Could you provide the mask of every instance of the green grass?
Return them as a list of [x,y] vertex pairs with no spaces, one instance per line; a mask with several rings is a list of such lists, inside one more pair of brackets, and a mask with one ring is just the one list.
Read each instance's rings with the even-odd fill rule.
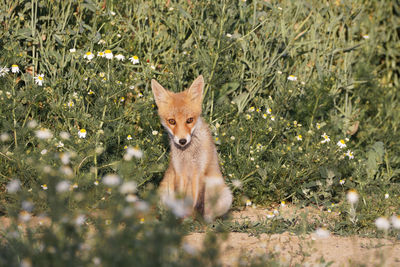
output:
[[[182,91],[201,73],[206,79],[203,114],[210,126],[218,148],[223,173],[235,196],[234,206],[241,207],[248,198],[254,203],[267,206],[284,201],[300,206],[315,205],[341,213],[339,222],[333,224],[329,229],[336,234],[376,234],[374,219],[399,213],[400,134],[399,75],[399,6],[392,2],[358,1],[232,1],[172,1],[167,8],[164,1],[31,1],[0,3],[0,68],[18,64],[20,73],[0,71],[0,135],[0,212],[18,220],[22,203],[32,203],[35,208],[28,210],[31,214],[51,217],[53,225],[43,230],[49,235],[31,235],[26,239],[15,239],[22,252],[7,250],[14,264],[25,257],[36,263],[44,252],[36,247],[41,242],[49,242],[58,250],[76,254],[77,246],[90,231],[82,228],[75,229],[70,220],[83,213],[88,218],[100,210],[113,222],[117,235],[109,238],[110,246],[129,247],[126,231],[136,231],[138,241],[146,231],[152,232],[150,239],[165,235],[166,241],[153,249],[159,252],[170,245],[178,249],[184,230],[174,226],[175,222],[161,220],[141,226],[137,223],[143,218],[160,216],[156,211],[134,212],[132,221],[122,217],[128,206],[119,190],[103,184],[103,176],[116,172],[123,181],[136,181],[139,198],[157,205],[152,196],[168,164],[168,148],[167,135],[160,125],[149,82],[154,77],[163,85],[174,91]],[[356,189],[360,197],[356,210],[356,220],[351,220],[345,196],[349,189]],[[261,223],[263,227],[249,226],[256,231],[277,232],[285,230],[297,232],[289,221],[273,225]],[[143,157],[124,161],[125,147],[135,147],[143,151]],[[124,61],[99,57],[96,53],[107,50],[126,56]],[[22,184],[18,194],[10,193],[5,187],[17,179]],[[101,252],[94,248],[75,262],[88,265],[89,257]],[[50,129],[52,138],[41,140],[35,136],[40,129]],[[61,193],[55,189],[61,180],[76,187]],[[174,261],[180,252],[160,256],[159,260]],[[233,231],[242,227],[223,221],[225,231]],[[44,73],[43,85],[39,86],[32,77]],[[102,231],[109,231],[99,222],[88,220]],[[185,255],[191,260],[203,265],[202,258]],[[90,62],[83,57],[90,51],[96,56]],[[57,245],[73,232],[69,244]],[[213,252],[205,251],[210,262],[216,258]],[[331,142],[321,143],[324,132],[329,136]],[[134,65],[128,58],[136,55],[140,62]],[[80,129],[86,129],[86,138],[78,138]],[[345,139],[346,148],[341,149],[336,143]],[[0,263],[7,264],[5,254],[0,254]],[[171,230],[161,233],[156,231],[160,226]],[[120,233],[117,225],[128,225]],[[355,159],[343,155],[349,150]],[[177,231],[176,237],[168,235],[169,231]],[[112,259],[103,258],[103,262],[112,263]]]

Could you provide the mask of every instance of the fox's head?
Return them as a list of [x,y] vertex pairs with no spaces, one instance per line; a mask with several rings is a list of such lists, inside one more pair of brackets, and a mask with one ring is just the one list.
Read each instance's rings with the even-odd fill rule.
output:
[[175,144],[179,147],[183,148],[191,142],[193,132],[196,128],[197,123],[201,113],[202,98],[204,83],[203,75],[200,75],[187,90],[179,93],[175,93],[167,90],[160,85],[156,80],[152,79],[151,83],[152,89],[158,109],[159,116],[164,127],[166,128]]

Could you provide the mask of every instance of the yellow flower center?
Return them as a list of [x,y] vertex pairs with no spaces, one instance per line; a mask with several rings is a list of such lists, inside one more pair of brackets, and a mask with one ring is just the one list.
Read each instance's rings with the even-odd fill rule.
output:
[[81,129],[80,132],[81,133],[86,133],[86,130],[85,129]]
[[38,76],[38,80],[43,80],[43,77],[42,76]]
[[13,68],[18,68],[18,65],[13,64],[12,67]]
[[302,135],[298,135],[298,138],[301,139],[302,139]]
[[113,52],[110,50],[105,50],[106,55],[107,54],[111,54]]
[[345,144],[345,142],[343,139],[341,140],[340,141],[341,144]]
[[137,56],[133,56],[134,61],[135,60],[138,60],[138,57]]
[[92,54],[91,52],[87,52],[86,55],[88,56]]

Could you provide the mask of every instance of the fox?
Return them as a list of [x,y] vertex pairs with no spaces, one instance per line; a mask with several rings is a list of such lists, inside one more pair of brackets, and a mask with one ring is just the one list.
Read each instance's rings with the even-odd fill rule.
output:
[[166,89],[154,79],[151,80],[151,86],[161,123],[168,133],[170,144],[170,154],[169,165],[160,184],[158,191],[160,198],[162,204],[167,205],[171,199],[183,198],[191,203],[189,214],[200,214],[207,221],[211,221],[226,214],[231,206],[233,198],[231,191],[224,181],[219,165],[217,150],[208,126],[201,116],[204,84],[204,77],[201,75],[196,78],[188,89],[182,92],[175,93]]

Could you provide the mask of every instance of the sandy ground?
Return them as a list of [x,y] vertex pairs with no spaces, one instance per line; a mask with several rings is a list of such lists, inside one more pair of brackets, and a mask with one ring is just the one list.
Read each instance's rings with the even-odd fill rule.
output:
[[[325,238],[318,237],[314,234],[301,235],[297,235],[289,233],[277,234],[262,234],[256,237],[246,233],[238,233],[232,232],[226,240],[221,242],[221,263],[225,266],[238,266],[238,262],[248,263],[249,259],[256,256],[269,257],[273,254],[283,265],[292,266],[299,264],[302,266],[327,266],[321,263],[321,258],[324,258],[325,263],[332,262],[332,266],[400,266],[400,241],[392,239],[363,238],[358,236],[347,237],[331,235]],[[288,207],[279,210],[281,216],[288,217],[296,217],[305,212],[307,215],[307,221],[317,220],[319,222],[329,221],[336,216],[334,213],[324,214],[321,210],[314,208],[298,209]],[[264,220],[269,213],[266,209],[254,208],[248,208],[245,210],[231,212],[232,219],[239,222]],[[194,233],[185,237],[184,242],[200,250],[202,245],[205,234],[201,233]],[[44,224],[48,224],[50,222],[40,217],[33,217],[29,222],[29,226]],[[10,224],[10,220],[4,217],[0,217],[0,229],[4,229]]]
[[[230,233],[228,239],[222,242],[221,261],[224,266],[237,266],[239,261],[246,263],[251,257],[258,256],[268,257],[274,255],[279,259],[281,263],[289,266],[293,266],[297,263],[303,266],[326,266],[320,265],[322,257],[326,263],[332,262],[332,266],[400,266],[400,241],[371,238],[364,238],[356,236],[346,237],[331,235],[325,238],[321,238],[314,234],[300,236],[288,233],[278,234],[262,234],[258,237],[252,236],[247,233]],[[239,221],[246,220],[255,221],[264,218],[268,212],[264,209],[255,209],[251,208],[246,210],[232,213],[233,219]],[[199,233],[194,233],[187,236],[185,241],[194,247],[200,249],[205,234]],[[285,211],[287,216],[292,215],[298,215],[302,210],[296,211],[288,207]],[[308,209],[307,214],[314,218],[319,219],[315,214],[320,213],[320,211],[313,209]]]

